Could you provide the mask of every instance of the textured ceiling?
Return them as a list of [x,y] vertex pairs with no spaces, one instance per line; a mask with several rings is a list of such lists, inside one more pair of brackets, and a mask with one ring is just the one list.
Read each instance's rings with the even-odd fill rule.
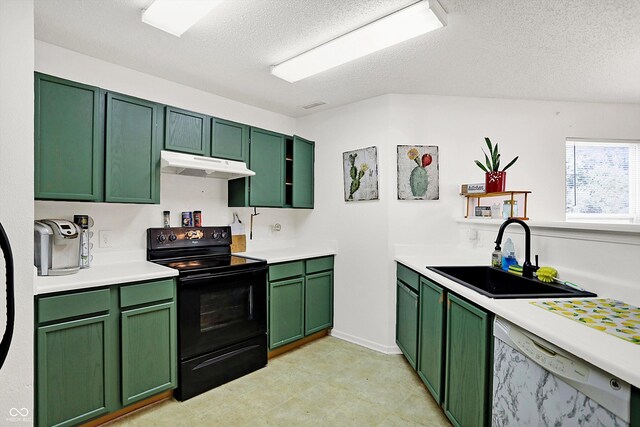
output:
[[[414,0],[225,0],[179,39],[140,22],[140,13],[152,0],[35,0],[35,35],[37,39],[150,74],[294,117],[387,93],[430,94],[598,102],[640,103],[640,0],[440,0],[449,15],[447,27],[403,43],[293,84],[280,80],[269,73],[270,66],[408,4]],[[301,106],[323,99],[328,105],[304,111]]]

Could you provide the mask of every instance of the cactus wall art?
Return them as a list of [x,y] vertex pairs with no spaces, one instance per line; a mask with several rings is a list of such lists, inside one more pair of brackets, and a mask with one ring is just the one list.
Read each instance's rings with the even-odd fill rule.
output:
[[412,145],[397,145],[397,174],[398,200],[439,200],[439,158],[437,146]]
[[344,191],[345,201],[378,200],[378,174],[377,147],[367,147],[369,148],[360,149],[343,153]]

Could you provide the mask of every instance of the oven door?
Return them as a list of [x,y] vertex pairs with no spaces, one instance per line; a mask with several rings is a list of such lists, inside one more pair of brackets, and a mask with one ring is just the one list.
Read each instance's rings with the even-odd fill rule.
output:
[[222,348],[266,333],[267,315],[267,284],[266,277],[267,267],[260,269],[230,273],[216,274],[200,274],[181,278],[178,297],[179,311],[180,360],[183,360]]

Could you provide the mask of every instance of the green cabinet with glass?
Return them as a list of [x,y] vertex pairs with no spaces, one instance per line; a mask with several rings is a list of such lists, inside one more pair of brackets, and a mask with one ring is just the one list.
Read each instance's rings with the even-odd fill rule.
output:
[[174,279],[167,279],[85,291],[39,296],[36,300],[36,422],[38,426],[72,426],[109,413],[176,386],[177,358],[177,332]]

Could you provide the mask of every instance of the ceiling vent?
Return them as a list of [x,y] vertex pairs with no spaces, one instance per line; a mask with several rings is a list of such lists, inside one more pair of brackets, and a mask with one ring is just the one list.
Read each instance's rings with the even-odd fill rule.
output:
[[323,101],[316,101],[309,104],[303,106],[302,108],[307,109],[307,110],[310,109],[327,104],[327,102]]

